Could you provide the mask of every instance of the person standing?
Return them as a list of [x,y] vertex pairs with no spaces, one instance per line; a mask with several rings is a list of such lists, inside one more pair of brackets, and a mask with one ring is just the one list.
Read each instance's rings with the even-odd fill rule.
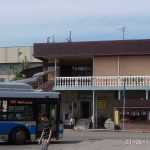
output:
[[74,129],[75,121],[73,117],[71,117],[70,120],[70,125],[71,129]]

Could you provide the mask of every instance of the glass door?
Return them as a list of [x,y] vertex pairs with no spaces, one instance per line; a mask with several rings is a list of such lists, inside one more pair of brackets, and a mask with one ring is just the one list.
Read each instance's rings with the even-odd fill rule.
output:
[[36,112],[38,113],[35,113],[37,118],[36,121],[37,119],[37,133],[38,135],[42,132],[43,128],[43,122],[41,120],[42,115],[45,114],[46,114],[49,120],[49,123],[50,125],[53,129],[55,131],[57,127],[57,105],[55,103],[51,103],[47,102],[45,103],[40,103],[36,104]]

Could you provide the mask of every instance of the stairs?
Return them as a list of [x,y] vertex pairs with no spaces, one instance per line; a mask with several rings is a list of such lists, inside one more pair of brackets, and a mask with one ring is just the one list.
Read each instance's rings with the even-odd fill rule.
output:
[[42,89],[44,91],[52,91],[54,84],[52,81],[48,81],[46,82],[45,82],[38,86],[38,89]]

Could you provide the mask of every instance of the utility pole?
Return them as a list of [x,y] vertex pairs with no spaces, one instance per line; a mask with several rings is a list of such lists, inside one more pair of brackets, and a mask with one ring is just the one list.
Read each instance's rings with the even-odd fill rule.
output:
[[50,37],[47,37],[47,43],[50,43]]
[[69,35],[67,39],[68,42],[72,42],[72,31],[69,31]]
[[53,34],[52,37],[52,43],[55,43],[55,34]]
[[125,39],[125,37],[126,27],[124,27],[126,26],[122,27],[122,36],[124,37],[122,37],[124,41]]

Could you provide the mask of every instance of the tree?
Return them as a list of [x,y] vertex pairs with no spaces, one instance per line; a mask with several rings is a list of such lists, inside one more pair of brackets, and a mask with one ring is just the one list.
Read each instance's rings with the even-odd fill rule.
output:
[[23,70],[24,70],[28,68],[29,68],[29,61],[27,60],[27,56],[25,56],[24,59],[20,65],[20,68],[19,66],[16,68],[14,70],[15,78],[14,76],[13,80],[18,80],[26,78],[25,77],[23,73],[22,74]]

